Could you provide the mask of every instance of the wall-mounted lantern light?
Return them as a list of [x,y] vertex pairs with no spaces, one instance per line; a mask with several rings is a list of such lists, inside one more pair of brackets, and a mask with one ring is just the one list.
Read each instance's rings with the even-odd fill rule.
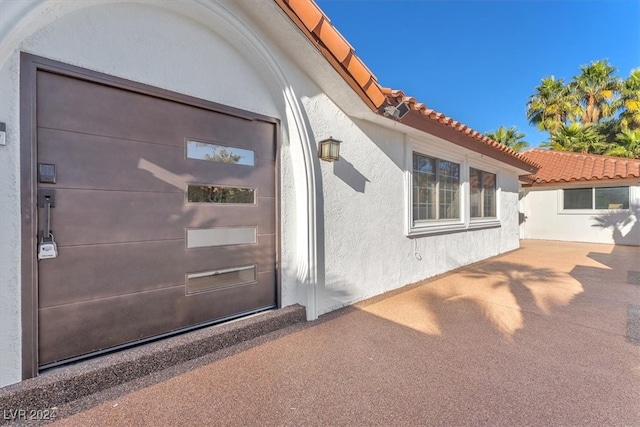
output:
[[318,155],[320,159],[326,161],[330,162],[334,162],[339,160],[339,153],[340,145],[341,141],[337,140],[332,137],[328,138],[319,142],[319,148]]

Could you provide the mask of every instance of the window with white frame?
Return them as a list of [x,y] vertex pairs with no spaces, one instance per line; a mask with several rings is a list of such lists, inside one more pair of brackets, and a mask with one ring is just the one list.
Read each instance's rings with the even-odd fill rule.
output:
[[496,218],[497,214],[496,207],[496,174],[473,168],[470,168],[469,173],[470,203],[470,218]]
[[619,209],[629,209],[629,187],[599,187],[587,188],[563,189],[563,210],[586,210]]
[[435,158],[414,152],[413,159],[412,197],[413,201],[413,221],[436,220],[445,220],[460,219],[460,164],[453,162]]

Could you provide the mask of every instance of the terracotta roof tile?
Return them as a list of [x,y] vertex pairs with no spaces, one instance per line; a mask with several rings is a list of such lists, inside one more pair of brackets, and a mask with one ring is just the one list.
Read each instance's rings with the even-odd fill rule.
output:
[[339,62],[345,61],[349,55],[353,53],[353,49],[342,36],[328,20],[329,19],[323,19],[318,27],[314,31],[325,45],[329,49]]
[[526,176],[533,180],[534,184],[543,184],[586,181],[603,181],[615,179],[640,179],[640,159],[630,159],[599,155],[558,151],[539,149],[533,149],[522,153],[526,159],[540,165],[538,173]]
[[371,73],[364,65],[355,55],[352,51],[349,58],[344,61],[348,70],[360,86],[363,86],[369,82],[371,78]]
[[[510,148],[496,142],[463,124],[441,113],[429,108],[423,103],[419,102],[413,97],[407,96],[401,91],[380,86],[376,78],[355,53],[354,49],[344,38],[331,23],[329,19],[312,0],[274,0],[277,4],[307,36],[312,41],[317,45],[320,51],[374,112],[383,115],[385,106],[395,106],[403,102],[407,103],[411,111],[415,111],[425,118],[433,120],[440,126],[451,128],[473,139],[488,148],[488,152],[501,152],[501,156],[496,156],[519,167],[530,170],[538,166]],[[469,147],[474,146],[464,143]]]
[[294,0],[292,1],[285,1],[288,5],[295,13],[309,31],[314,31],[325,15],[313,2]]
[[368,105],[375,111],[383,106],[386,100],[373,74],[354,52],[353,48],[332,24],[328,18],[312,0],[275,0],[276,4],[287,14],[300,29],[308,31],[307,35],[319,48],[321,52],[332,64],[338,71],[351,78],[359,90],[359,94]]

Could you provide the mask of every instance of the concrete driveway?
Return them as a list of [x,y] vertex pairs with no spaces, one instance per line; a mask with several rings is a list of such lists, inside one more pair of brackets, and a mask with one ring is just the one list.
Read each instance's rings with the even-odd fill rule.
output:
[[157,379],[123,395],[123,390],[102,394],[99,401],[84,404],[94,407],[58,421],[57,425],[79,426],[100,425],[368,425],[582,425],[640,425],[640,248],[541,241],[523,241],[521,249],[359,304],[331,314],[317,322],[285,330],[206,364],[187,369],[177,376]]

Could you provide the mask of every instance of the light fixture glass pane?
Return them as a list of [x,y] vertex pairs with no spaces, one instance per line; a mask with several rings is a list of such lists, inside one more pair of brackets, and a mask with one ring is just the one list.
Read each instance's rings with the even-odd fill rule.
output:
[[255,164],[255,155],[254,151],[250,150],[195,141],[187,141],[187,157],[193,159],[212,161],[212,162],[254,166]]
[[337,142],[330,142],[330,154],[332,158],[337,160],[339,157],[339,143]]

